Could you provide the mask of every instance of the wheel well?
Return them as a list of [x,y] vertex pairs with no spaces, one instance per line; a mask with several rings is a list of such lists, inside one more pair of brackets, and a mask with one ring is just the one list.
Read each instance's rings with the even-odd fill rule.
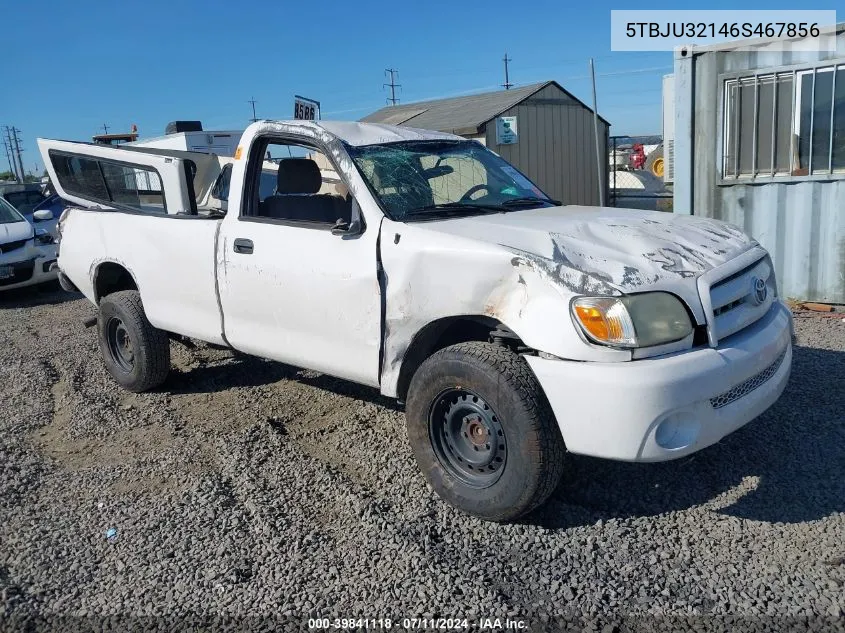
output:
[[124,290],[138,290],[134,278],[128,270],[121,265],[113,262],[106,262],[98,266],[94,279],[94,286],[95,298],[98,304],[102,298],[109,294]]
[[473,316],[447,317],[428,324],[414,336],[403,358],[397,385],[397,399],[404,401],[412,378],[421,364],[430,356],[440,350],[455,344],[472,341],[493,342],[522,350],[522,341],[508,328],[496,319],[481,315]]

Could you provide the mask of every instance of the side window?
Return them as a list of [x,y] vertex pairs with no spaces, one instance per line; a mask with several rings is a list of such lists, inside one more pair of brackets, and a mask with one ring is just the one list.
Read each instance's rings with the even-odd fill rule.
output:
[[114,204],[147,213],[166,213],[166,206],[160,177],[155,170],[111,161],[80,156],[50,152],[60,185],[69,193],[106,204]]
[[335,170],[330,160],[318,149],[301,144],[270,141],[266,147],[257,185],[257,199],[252,212],[253,217],[324,225],[327,229],[340,221],[349,223],[351,219],[352,200],[347,188]]
[[212,196],[217,199],[223,201],[228,201],[232,170],[232,164],[226,164],[223,168],[216,181],[212,190]]
[[149,170],[106,162],[102,162],[102,172],[105,179],[112,202],[150,213],[164,213],[165,209],[161,183],[157,173]]
[[259,191],[259,197],[261,201],[276,193],[277,175],[278,167],[275,165],[269,168],[263,168],[260,176]]

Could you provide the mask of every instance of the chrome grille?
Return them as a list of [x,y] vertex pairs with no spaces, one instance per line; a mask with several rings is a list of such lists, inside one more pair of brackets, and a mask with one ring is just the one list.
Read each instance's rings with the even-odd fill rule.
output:
[[783,361],[787,351],[785,349],[772,364],[762,371],[727,391],[717,396],[710,399],[710,404],[714,409],[718,409],[728,405],[750,393],[768,381],[777,372]]
[[[756,321],[768,312],[775,298],[777,291],[773,268],[770,259],[767,255],[745,268],[714,283],[709,290],[713,318],[709,325],[713,330],[714,340],[721,340],[738,332]],[[755,283],[762,286],[755,289]]]
[[742,303],[743,299],[739,299],[724,306],[714,309],[714,316],[716,317],[729,311],[737,307]]

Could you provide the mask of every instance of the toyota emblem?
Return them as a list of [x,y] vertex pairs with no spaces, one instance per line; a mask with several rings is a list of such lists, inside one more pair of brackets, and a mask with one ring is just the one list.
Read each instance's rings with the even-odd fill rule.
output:
[[752,299],[755,305],[761,305],[766,301],[768,294],[768,288],[765,280],[755,277],[752,280]]

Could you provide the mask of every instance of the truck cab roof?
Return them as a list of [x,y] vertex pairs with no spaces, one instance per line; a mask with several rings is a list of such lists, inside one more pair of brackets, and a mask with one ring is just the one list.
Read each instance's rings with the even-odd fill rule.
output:
[[316,131],[325,131],[352,146],[361,146],[405,141],[446,139],[453,140],[466,140],[461,137],[452,134],[414,128],[383,124],[342,121],[329,121],[325,120],[315,121],[289,120],[265,120],[258,123],[275,123],[306,128]]

